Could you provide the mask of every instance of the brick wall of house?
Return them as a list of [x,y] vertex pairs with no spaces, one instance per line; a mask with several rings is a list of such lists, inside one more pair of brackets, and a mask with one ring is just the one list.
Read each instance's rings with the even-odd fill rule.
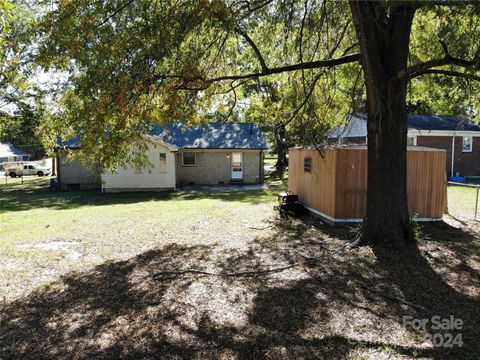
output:
[[446,171],[448,176],[450,176],[451,160],[451,151],[452,137],[448,136],[417,136],[416,142],[417,146],[422,146],[440,149],[447,150],[446,165]]
[[[215,149],[199,150],[185,150],[185,152],[194,152],[196,155],[196,166],[183,166],[182,163],[183,150],[176,154],[176,173],[177,183],[179,186],[191,184],[204,185],[216,185],[220,183],[228,184],[231,183],[231,156],[232,150],[219,150]],[[232,152],[243,152],[243,183],[250,184],[263,183],[263,154],[258,150],[240,150]]]
[[[462,137],[458,135],[455,139],[455,149],[454,170],[455,176],[458,171],[460,176],[480,176],[480,137],[472,137],[472,152],[462,152]],[[448,136],[417,136],[417,146],[425,146],[435,148],[443,149],[447,151],[447,158],[446,167],[447,175],[451,176],[452,137]]]
[[462,152],[462,137],[456,137],[455,142],[455,165],[454,163],[455,172],[459,172],[461,176],[480,176],[480,137],[472,137],[472,152]]
[[344,138],[344,139],[343,143],[348,144],[366,144],[367,142],[367,138],[365,137],[347,137],[349,138]]

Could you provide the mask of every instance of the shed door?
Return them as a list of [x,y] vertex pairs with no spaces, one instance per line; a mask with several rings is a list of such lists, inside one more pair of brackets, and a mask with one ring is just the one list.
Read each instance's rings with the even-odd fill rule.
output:
[[242,180],[243,178],[243,155],[241,152],[231,153],[231,176],[232,180]]

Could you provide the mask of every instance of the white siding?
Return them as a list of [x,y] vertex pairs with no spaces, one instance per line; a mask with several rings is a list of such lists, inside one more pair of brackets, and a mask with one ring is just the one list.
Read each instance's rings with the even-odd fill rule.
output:
[[[134,166],[121,167],[114,173],[109,172],[103,173],[101,177],[104,191],[108,192],[115,191],[156,190],[175,189],[175,154],[170,151],[167,147],[161,144],[156,143],[150,145],[146,153],[149,161],[153,166],[144,168],[139,172]],[[166,153],[167,172],[160,172],[160,152]]]

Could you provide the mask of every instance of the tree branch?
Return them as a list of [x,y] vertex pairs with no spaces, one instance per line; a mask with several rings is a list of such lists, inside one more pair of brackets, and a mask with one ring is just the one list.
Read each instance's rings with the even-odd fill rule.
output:
[[186,90],[189,83],[194,83],[197,85],[193,85],[187,89],[190,90],[203,90],[213,83],[232,80],[240,80],[253,79],[275,74],[300,70],[324,68],[329,68],[340,65],[349,63],[358,62],[360,59],[360,53],[356,53],[333,59],[305,62],[273,68],[268,68],[260,72],[256,72],[240,75],[241,74],[233,75],[225,75],[212,78],[207,78],[200,76],[188,76],[172,74],[170,75],[159,75],[155,77],[155,80],[177,79],[183,81]]
[[463,77],[472,80],[479,81],[480,83],[480,76],[472,74],[464,73],[456,71],[445,70],[437,69],[429,69],[431,70],[426,70],[420,73],[416,73],[409,75],[410,79],[411,79],[427,74],[439,74],[448,76]]
[[462,5],[478,5],[478,0],[423,0],[419,0],[415,2],[414,1],[413,5],[418,8],[426,6],[441,6]]
[[309,93],[306,93],[304,98],[302,102],[294,111],[289,118],[285,121],[276,125],[276,128],[279,128],[281,126],[285,126],[289,124],[306,104],[310,98],[313,92],[318,81],[321,77],[324,74],[320,73],[322,74],[317,75],[314,80],[308,92]]
[[326,60],[321,60],[309,62],[305,62],[273,68],[269,68],[267,71],[263,71],[258,73],[253,73],[241,75],[229,75],[221,76],[205,80],[206,82],[210,83],[228,80],[255,78],[292,71],[322,68],[328,68],[340,65],[354,62],[358,62],[360,59],[360,53],[351,54],[338,58]]
[[98,24],[99,25],[94,25],[97,27],[101,27],[104,25],[111,19],[115,16],[120,13],[124,10],[134,2],[134,0],[129,0],[115,10]]
[[454,65],[465,68],[478,68],[478,63],[472,60],[466,60],[458,58],[452,56],[447,53],[444,58],[435,59],[409,67],[405,70],[401,71],[397,74],[397,78],[400,79],[406,76],[411,77],[412,74],[417,74],[414,77],[418,76],[433,68],[441,67],[448,65]]
[[250,37],[248,34],[238,27],[236,27],[235,30],[237,32],[243,37],[252,48],[257,58],[260,63],[262,70],[263,71],[267,71],[269,70],[264,59],[264,58],[255,43]]

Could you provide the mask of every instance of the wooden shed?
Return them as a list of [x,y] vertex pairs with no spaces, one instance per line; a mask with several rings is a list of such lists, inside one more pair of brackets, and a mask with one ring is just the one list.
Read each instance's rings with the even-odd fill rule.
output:
[[[367,174],[367,145],[348,145],[328,148],[322,150],[302,148],[293,148],[289,150],[289,169],[288,190],[298,195],[301,202],[311,211],[331,222],[359,222],[363,220],[366,210]],[[446,151],[437,149],[413,146],[408,148],[407,157],[407,189],[410,214],[418,214],[417,220],[422,221],[440,220],[443,216],[446,203]]]

